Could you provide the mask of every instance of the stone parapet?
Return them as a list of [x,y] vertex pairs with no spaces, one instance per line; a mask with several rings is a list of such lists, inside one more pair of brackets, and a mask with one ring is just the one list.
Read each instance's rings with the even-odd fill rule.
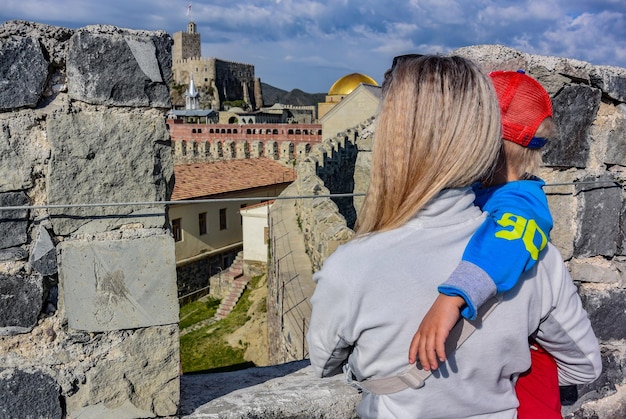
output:
[[170,138],[165,125],[165,110],[170,107],[168,85],[171,75],[170,37],[163,31],[150,32],[95,25],[75,30],[13,20],[0,26],[0,117],[0,319],[0,410],[6,417],[166,417],[176,415],[179,402],[179,345],[174,244],[166,217],[166,205],[136,203],[169,201],[173,188],[173,162]]

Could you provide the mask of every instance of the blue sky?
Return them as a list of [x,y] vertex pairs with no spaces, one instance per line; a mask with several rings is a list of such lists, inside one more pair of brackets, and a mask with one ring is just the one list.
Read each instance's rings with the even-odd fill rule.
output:
[[3,0],[0,10],[0,21],[20,19],[73,28],[94,24],[107,24],[133,29],[164,30],[171,34],[185,29],[189,19],[195,21],[201,34],[203,56],[220,58],[254,65],[256,75],[264,82],[286,90],[297,88],[312,93],[326,92],[336,79],[353,72],[365,73],[379,82],[394,56],[405,53],[445,53],[463,46],[483,44],[502,44],[528,53],[576,58],[596,64],[626,67],[626,0],[620,0],[373,0],[197,0]]

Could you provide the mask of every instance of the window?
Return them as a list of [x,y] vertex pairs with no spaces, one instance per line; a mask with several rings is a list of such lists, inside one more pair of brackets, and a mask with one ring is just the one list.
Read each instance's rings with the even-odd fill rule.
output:
[[219,210],[219,218],[220,230],[224,230],[227,229],[227,219],[226,208],[223,208]]
[[199,214],[198,218],[199,226],[199,235],[203,235],[207,234],[207,214],[208,213],[204,212]]
[[182,240],[182,238],[181,219],[180,218],[172,220],[172,231],[174,238],[174,239],[177,242]]

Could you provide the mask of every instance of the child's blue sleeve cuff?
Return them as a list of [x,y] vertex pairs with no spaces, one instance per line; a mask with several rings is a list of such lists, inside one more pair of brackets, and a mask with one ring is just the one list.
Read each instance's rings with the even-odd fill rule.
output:
[[478,309],[490,298],[496,294],[496,285],[486,272],[475,264],[465,261],[461,261],[457,267],[446,281],[438,287],[438,291],[445,295],[462,297],[466,303],[466,307],[461,311],[461,315],[467,319],[474,320],[476,317]]

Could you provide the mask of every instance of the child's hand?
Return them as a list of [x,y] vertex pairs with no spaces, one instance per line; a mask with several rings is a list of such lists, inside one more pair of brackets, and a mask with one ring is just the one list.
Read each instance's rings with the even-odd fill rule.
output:
[[417,331],[412,340],[409,350],[409,363],[413,364],[418,356],[423,369],[427,371],[433,369],[437,369],[439,364],[437,358],[442,362],[446,360],[445,348],[444,344],[451,330],[460,317],[460,309],[464,306],[465,302],[463,298],[458,296],[448,296],[440,294],[435,301],[423,319]]

